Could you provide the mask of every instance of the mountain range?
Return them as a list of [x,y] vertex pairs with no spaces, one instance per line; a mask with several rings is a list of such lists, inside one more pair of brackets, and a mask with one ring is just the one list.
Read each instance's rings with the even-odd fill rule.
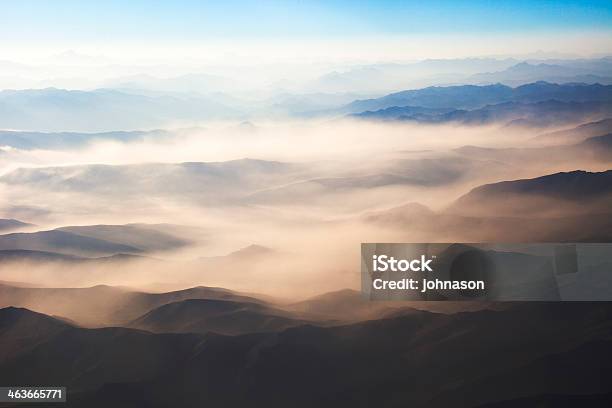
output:
[[232,335],[262,332],[279,331],[291,327],[306,324],[306,321],[297,319],[288,312],[260,303],[241,302],[211,299],[191,299],[164,305],[152,310],[128,324],[129,327],[155,332],[194,333],[204,333],[211,332],[228,335]]
[[612,61],[609,59],[602,59],[600,65],[596,67],[578,63],[572,64],[560,64],[553,62],[522,62],[500,71],[494,72],[479,73],[470,76],[466,81],[470,83],[501,83],[512,86],[517,86],[538,81],[546,81],[558,83],[599,83],[607,85],[612,84],[612,77],[606,67],[612,67]]
[[576,143],[591,137],[600,136],[612,133],[612,118],[607,118],[599,121],[585,123],[575,127],[542,134],[534,137],[533,141],[551,144],[555,144]]
[[[304,64],[308,51],[293,62],[270,64],[263,59],[237,67],[214,64],[214,54],[129,67],[109,58],[69,52],[27,63],[0,62],[0,333],[0,386],[67,386],[67,407],[107,408],[224,407],[351,407],[472,408],[612,406],[612,305],[609,301],[612,269],[606,245],[612,238],[612,57],[587,59],[539,54],[526,57],[443,59],[364,64],[318,60]],[[449,301],[449,292],[432,290],[414,302],[382,299],[367,291],[368,279],[358,275],[370,254],[359,256],[359,242],[457,242],[425,251],[435,266],[428,278],[472,279],[474,272],[494,278],[481,301]],[[512,249],[486,249],[485,266],[474,271],[467,242],[592,243]],[[492,302],[486,295],[500,296],[532,301]]]
[[342,109],[347,113],[356,113],[379,110],[394,107],[401,107],[408,106],[435,109],[471,110],[481,108],[487,105],[492,105],[513,102],[526,104],[554,100],[561,102],[612,102],[612,85],[608,86],[599,84],[557,84],[540,81],[513,88],[502,84],[485,85],[481,86],[474,85],[440,86],[429,87],[421,89],[409,90],[393,93],[379,98],[355,101],[347,105]]
[[150,96],[128,93],[111,89],[99,89],[91,91],[71,90],[52,88],[44,89],[12,90],[0,90],[0,128],[9,129],[21,129],[30,131],[61,132],[69,131],[78,132],[104,132],[114,129],[136,129],[163,126],[172,121],[191,120],[240,118],[241,114],[217,102],[202,97],[186,96],[177,97],[168,95]]
[[246,403],[269,406],[349,406],[359,401],[387,406],[444,407],[461,399],[463,406],[482,406],[520,399],[547,399],[549,394],[589,396],[590,400],[605,401],[612,388],[609,357],[610,309],[606,303],[533,303],[515,304],[501,311],[486,310],[445,315],[421,311],[398,317],[335,327],[298,326],[279,332],[228,336],[209,334],[159,334],[124,328],[85,329],[24,309],[10,308],[0,309],[0,344],[5,345],[0,363],[0,382],[16,381],[20,384],[62,383],[68,386],[70,406],[167,406],[189,390],[189,398],[181,400],[184,406],[242,406]]
[[[80,256],[90,257],[95,256],[99,257],[120,254],[143,254],[148,252],[165,251],[171,250],[186,246],[192,242],[187,239],[177,236],[175,230],[181,231],[180,226],[165,225],[129,224],[127,225],[103,225],[63,227],[53,230],[29,232],[19,232],[0,235],[0,253],[4,254],[0,259],[5,259],[6,251],[12,251],[13,258],[18,254],[13,251],[21,250],[44,253],[47,260],[51,259],[51,253],[66,255],[72,255],[75,260]],[[57,259],[63,260],[67,257],[61,257]]]
[[0,130],[0,145],[11,147],[24,150],[43,149],[55,150],[81,148],[92,142],[97,141],[131,142],[149,140],[161,140],[170,136],[170,132],[164,130],[142,131],[120,131],[96,133],[54,132],[39,132],[17,131]]
[[547,163],[560,165],[570,160],[576,163],[586,163],[590,164],[599,163],[606,165],[612,164],[612,133],[583,138],[584,134],[592,133],[588,128],[576,128],[576,130],[567,130],[557,134],[545,134],[543,138],[537,137],[532,140],[540,146],[540,142],[550,140],[556,143],[545,146],[520,148],[516,147],[504,148],[490,148],[475,146],[463,146],[453,150],[463,156],[482,160],[498,161],[509,165],[520,166],[525,163],[541,161],[544,156]]
[[609,242],[612,238],[612,219],[610,211],[612,195],[610,178],[612,171],[597,172],[573,171],[552,174],[540,177],[488,184],[473,189],[439,211],[434,211],[423,205],[414,202],[386,210],[370,212],[361,217],[365,222],[400,230],[408,229],[425,241],[464,242],[497,242],[502,235],[506,242]]
[[150,163],[126,165],[103,165],[99,164],[40,168],[20,168],[0,177],[0,182],[8,185],[33,187],[41,191],[95,193],[112,197],[120,195],[125,199],[133,196],[138,198],[145,194],[156,196],[179,196],[183,199],[197,200],[202,203],[218,204],[237,199],[257,190],[299,179],[309,169],[298,164],[262,160],[242,159],[223,162]]
[[[208,287],[196,287],[171,292],[153,293],[143,292],[127,288],[104,285],[82,288],[55,288],[14,286],[9,283],[0,285],[0,307],[14,306],[28,308],[67,319],[75,324],[90,327],[117,325],[127,325],[144,315],[164,305],[194,299],[222,301],[237,305],[245,304],[250,306],[262,303],[259,299],[220,288]],[[176,317],[180,317],[182,310],[172,309]],[[152,324],[151,317],[146,321],[141,324]],[[233,318],[228,316],[228,325]],[[163,317],[164,310],[158,313]],[[261,310],[267,310],[263,306]],[[157,327],[161,327],[161,321]]]
[[[568,103],[608,103],[612,101],[612,86],[590,81],[579,83],[537,81],[513,87],[501,84],[433,86],[402,91],[371,99],[357,99],[347,104],[357,93],[328,94],[324,93],[290,94],[276,96],[254,107],[247,102],[236,102],[220,96],[183,93],[139,93],[131,89],[98,89],[87,91],[59,89],[55,88],[0,91],[0,129],[21,129],[21,132],[6,130],[0,132],[0,142],[7,141],[8,145],[27,149],[35,147],[54,148],[65,146],[79,146],[91,140],[130,141],[164,137],[164,131],[140,131],[144,128],[161,127],[173,123],[197,123],[204,120],[244,120],[250,117],[303,116],[335,116],[359,113],[361,117],[386,119],[404,116],[416,119],[422,117],[437,122],[444,118],[432,119],[437,116],[509,103],[528,105],[551,100]],[[115,129],[135,130],[120,132]],[[93,132],[98,134],[83,134],[83,132]]]
[[351,116],[362,119],[406,121],[437,124],[444,123],[453,123],[469,125],[479,125],[495,123],[501,123],[507,126],[520,126],[539,127],[556,126],[605,118],[612,114],[612,103],[595,101],[583,102],[563,102],[555,100],[549,100],[535,103],[506,102],[493,105],[489,105],[473,110],[436,110],[430,113],[412,113],[420,109],[411,106],[399,108],[394,107],[372,112],[368,111]]
[[350,91],[387,93],[392,90],[461,84],[483,85],[498,83],[510,86],[518,86],[543,80],[562,84],[580,82],[610,84],[611,78],[612,59],[608,57],[588,59],[536,58],[523,59],[513,58],[496,59],[492,58],[432,59],[409,63],[395,63],[363,65],[333,71],[321,76],[316,80],[308,84],[310,89],[315,89],[324,92],[346,92]]
[[127,245],[124,245],[63,231],[56,230],[27,233],[13,233],[0,235],[0,248],[3,250],[15,250],[22,249],[36,251],[56,252],[71,255],[78,255],[101,256],[119,253],[139,253],[143,250]]
[[526,180],[505,181],[477,187],[461,197],[450,206],[449,211],[464,214],[483,214],[490,213],[500,215],[538,214],[571,212],[575,214],[586,213],[594,214],[607,212],[612,206],[612,170],[601,172],[595,172],[577,171],[558,173]]

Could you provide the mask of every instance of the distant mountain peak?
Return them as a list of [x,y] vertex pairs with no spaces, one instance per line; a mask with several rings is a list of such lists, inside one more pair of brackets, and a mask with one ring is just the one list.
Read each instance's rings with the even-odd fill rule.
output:
[[0,231],[4,232],[9,231],[13,231],[18,230],[24,228],[33,226],[33,224],[26,223],[15,219],[10,218],[12,219],[0,219]]
[[256,244],[252,244],[232,252],[227,256],[236,257],[253,257],[270,254],[276,252],[272,249],[261,245]]

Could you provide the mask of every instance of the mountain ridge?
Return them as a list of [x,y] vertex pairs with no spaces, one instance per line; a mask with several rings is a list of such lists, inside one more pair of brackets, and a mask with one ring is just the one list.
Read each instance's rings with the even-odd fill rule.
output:
[[533,103],[554,99],[563,102],[596,101],[604,102],[612,100],[612,85],[590,84],[555,84],[542,81],[523,85],[513,88],[502,84],[480,85],[434,86],[397,92],[376,99],[358,100],[346,105],[343,109],[345,113],[356,113],[393,107],[412,106],[434,109],[477,109],[487,105],[509,102]]

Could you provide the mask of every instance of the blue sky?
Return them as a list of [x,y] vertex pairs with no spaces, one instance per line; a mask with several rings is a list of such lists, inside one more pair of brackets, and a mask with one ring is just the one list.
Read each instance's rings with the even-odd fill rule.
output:
[[268,1],[264,0],[252,1],[118,1],[37,1],[19,0],[0,2],[0,34],[4,41],[24,42],[33,41],[62,41],[78,39],[82,41],[168,41],[189,39],[195,41],[213,38],[294,38],[356,37],[379,35],[444,34],[463,33],[476,34],[530,32],[609,32],[612,27],[612,1],[396,1],[392,0],[364,1]]

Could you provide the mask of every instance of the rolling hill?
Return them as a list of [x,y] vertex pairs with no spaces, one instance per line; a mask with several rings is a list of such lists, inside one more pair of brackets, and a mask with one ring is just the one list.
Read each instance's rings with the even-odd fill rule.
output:
[[128,326],[134,328],[155,332],[186,333],[204,333],[211,332],[228,335],[234,335],[261,332],[277,331],[307,323],[304,321],[293,318],[289,313],[260,303],[238,302],[234,301],[210,299],[190,299],[163,305],[134,320]]
[[128,224],[126,225],[103,225],[81,226],[71,226],[58,228],[57,230],[91,238],[104,240],[131,247],[144,252],[151,252],[169,250],[175,249],[186,246],[192,242],[190,239],[181,237],[174,233],[175,228],[181,226],[166,225]]
[[209,287],[197,287],[175,291],[159,293],[152,293],[142,292],[125,288],[102,285],[84,288],[52,288],[18,287],[0,284],[0,307],[14,306],[23,307],[52,315],[62,316],[84,326],[97,326],[126,324],[148,312],[163,305],[190,299],[200,299],[215,300],[249,304],[264,304],[261,300],[224,289]]
[[[25,330],[22,342],[36,343],[36,347],[20,347],[7,359],[0,361],[0,382],[15,381],[21,384],[61,383],[68,386],[70,406],[102,407],[129,400],[130,406],[169,406],[188,391],[190,398],[182,401],[185,406],[242,406],[246,403],[272,407],[349,406],[359,401],[385,406],[446,407],[459,400],[468,407],[549,394],[599,395],[611,392],[609,340],[611,310],[607,303],[530,303],[512,305],[507,309],[498,311],[486,310],[446,315],[425,312],[337,327],[300,326],[280,332],[232,336],[185,334],[155,334],[126,328],[81,329],[47,318],[51,328],[35,333]],[[45,318],[23,309],[1,309],[0,314],[0,344],[13,344],[12,337],[5,334],[17,331],[14,314],[25,321]]]
[[0,235],[0,260],[6,260],[9,256],[15,259],[22,257],[24,261],[36,259],[85,261],[92,260],[87,257],[93,257],[99,260],[104,257],[110,257],[118,255],[133,255],[173,250],[181,248],[191,244],[196,240],[201,238],[204,233],[200,228],[169,224],[120,224],[118,225],[93,225],[61,227],[53,230],[22,233],[15,233]]
[[26,228],[32,226],[32,224],[25,223],[21,221],[13,219],[0,219],[0,232],[9,232]]
[[535,141],[554,144],[577,143],[588,138],[612,133],[612,119],[608,118],[599,121],[586,123],[580,125],[574,128],[552,132],[551,132],[536,136],[533,140]]
[[124,245],[101,239],[84,236],[69,232],[56,230],[55,230],[28,233],[13,233],[0,235],[0,250],[25,250],[49,252],[54,252],[67,255],[86,256],[104,256],[113,255],[119,253],[142,253],[141,249],[128,245]]
[[549,165],[566,163],[572,161],[577,164],[582,163],[592,164],[597,163],[612,163],[612,133],[590,137],[582,140],[577,138],[578,142],[570,144],[558,144],[549,146],[518,148],[486,148],[475,146],[463,146],[453,150],[463,156],[473,159],[488,160],[505,163],[519,167],[524,163],[541,161],[544,158]]
[[494,211],[468,216],[445,212],[424,212],[414,209],[409,205],[367,214],[363,217],[364,222],[399,231],[408,230],[418,235],[421,240],[434,242],[438,241],[453,242],[498,242],[501,236],[507,242],[608,242],[612,241],[612,213],[608,212],[578,215],[540,216],[526,212],[510,216],[493,214]]
[[594,214],[607,212],[611,208],[612,190],[612,170],[596,173],[577,171],[558,173],[530,179],[500,182],[477,187],[458,199],[448,208],[448,212],[469,215],[482,215],[490,214],[498,216],[550,214]]
[[[145,332],[119,328],[113,328],[90,330],[76,328],[60,321],[25,309],[6,308],[0,310],[0,325],[3,329],[0,335],[0,342],[5,346],[13,346],[13,353],[1,362],[2,368],[1,381],[11,383],[34,384],[69,383],[76,388],[87,389],[96,388],[108,382],[119,381],[143,381],[159,375],[165,370],[171,369],[187,350],[191,351],[202,338],[185,335],[179,339],[175,339],[171,336],[154,336]],[[12,338],[14,332],[18,333],[22,342],[33,345],[24,347]],[[30,364],[30,370],[18,370],[18,364]],[[28,325],[25,329],[21,328],[24,324]],[[32,329],[40,326],[40,330]]]
[[87,165],[39,168],[20,168],[0,177],[0,182],[8,185],[30,187],[46,191],[96,193],[112,197],[140,197],[144,194],[158,196],[179,196],[183,199],[194,199],[206,203],[216,204],[238,199],[245,196],[248,192],[297,180],[310,170],[304,166],[296,164],[262,160],[243,159],[221,162],[192,162],[171,164],[165,163],[156,163],[125,165]]

